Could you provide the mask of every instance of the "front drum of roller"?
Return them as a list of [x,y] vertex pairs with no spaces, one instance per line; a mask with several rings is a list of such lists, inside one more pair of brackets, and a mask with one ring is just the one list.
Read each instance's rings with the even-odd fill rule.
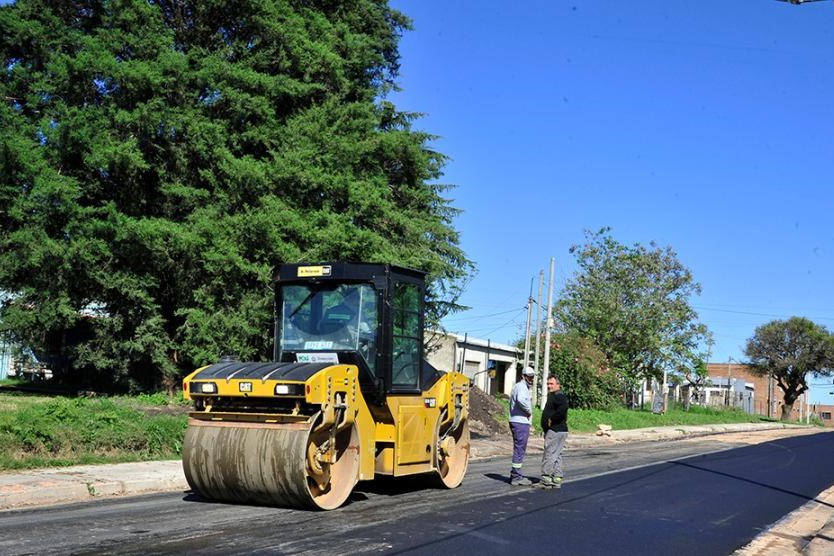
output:
[[195,493],[207,500],[329,510],[341,506],[348,498],[358,480],[359,462],[359,442],[355,427],[350,425],[332,436],[336,443],[335,461],[327,464],[317,455],[319,446],[326,447],[331,438],[330,430],[314,431],[314,423],[288,423],[280,424],[207,421],[191,418],[187,429],[183,446],[183,468],[188,483]]

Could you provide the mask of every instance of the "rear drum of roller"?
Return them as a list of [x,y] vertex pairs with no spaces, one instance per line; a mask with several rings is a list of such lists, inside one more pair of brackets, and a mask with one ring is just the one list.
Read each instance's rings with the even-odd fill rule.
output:
[[437,474],[442,485],[447,488],[456,488],[461,484],[467,471],[471,448],[469,425],[468,420],[465,420],[453,431],[443,437],[438,430],[436,434],[436,458]]

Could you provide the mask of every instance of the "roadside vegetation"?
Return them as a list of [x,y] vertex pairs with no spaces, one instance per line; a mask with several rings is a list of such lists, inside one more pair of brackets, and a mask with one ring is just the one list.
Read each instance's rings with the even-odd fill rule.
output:
[[[622,407],[605,410],[587,409],[570,409],[568,419],[569,431],[575,433],[592,433],[597,431],[597,425],[602,424],[611,425],[613,430],[624,430],[644,428],[673,426],[747,423],[780,422],[760,415],[751,415],[737,408],[691,406],[687,411],[676,405],[663,414],[656,414],[648,409],[638,409],[634,410]],[[533,425],[534,431],[541,433],[540,422],[541,408],[534,408]],[[506,415],[508,411],[508,398],[502,397],[498,399],[504,407]],[[811,425],[823,426],[823,423],[816,419],[811,419]]]
[[774,420],[757,415],[748,414],[737,408],[718,408],[695,406],[690,406],[688,412],[678,407],[669,410],[663,414],[655,414],[648,410],[630,410],[626,408],[619,408],[611,411],[591,410],[571,410],[569,414],[569,428],[575,432],[596,432],[598,424],[612,425],[613,430],[621,430],[654,427],[740,423],[774,422]]
[[160,394],[133,396],[101,397],[74,397],[18,393],[0,393],[0,470],[6,470],[169,459],[179,458],[187,422],[188,405],[180,399]]

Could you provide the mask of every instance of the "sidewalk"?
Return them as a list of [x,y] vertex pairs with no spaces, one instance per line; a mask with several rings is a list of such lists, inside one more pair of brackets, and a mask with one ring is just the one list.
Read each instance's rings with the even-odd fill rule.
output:
[[0,475],[0,512],[4,510],[84,501],[103,497],[189,489],[183,473],[181,460],[99,465],[89,465],[8,472]]
[[[184,491],[189,489],[179,460],[101,465],[91,465],[0,473],[0,515],[7,510],[85,501],[106,497],[168,491]],[[785,542],[777,543],[778,539],[788,536],[795,541],[797,537],[776,531],[769,540],[765,539],[766,533],[739,553],[748,556],[803,554],[810,556],[834,553],[834,487],[801,509],[806,522],[813,511],[812,531],[801,535],[808,540],[802,552],[791,551]],[[752,432],[778,429],[806,427],[771,423],[700,426],[678,426],[616,431],[604,436],[570,433],[565,449],[608,445],[625,442],[670,440],[733,432]],[[472,460],[501,456],[511,457],[511,438],[480,438],[473,434],[471,453]],[[541,453],[544,441],[538,434],[529,438],[528,453]],[[798,511],[779,522],[785,527],[792,527]]]

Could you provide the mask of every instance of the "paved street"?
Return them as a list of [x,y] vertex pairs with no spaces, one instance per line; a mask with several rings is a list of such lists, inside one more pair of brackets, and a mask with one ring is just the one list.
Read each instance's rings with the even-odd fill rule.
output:
[[[834,483],[834,478],[821,462],[831,461],[832,434],[810,429],[791,431],[791,437],[760,444],[742,439],[769,434],[765,431],[707,436],[673,442],[597,439],[578,439],[566,454],[568,478],[562,491],[545,492],[506,485],[507,455],[474,460],[463,486],[453,491],[430,489],[414,480],[361,483],[345,507],[332,512],[308,512],[277,508],[204,503],[183,490],[146,496],[105,498],[61,506],[0,512],[0,554],[54,554],[77,553],[115,554],[192,553],[282,553],[331,554],[335,545],[341,553],[426,553],[440,550],[453,553],[507,553],[507,544],[534,551],[542,538],[558,530],[560,542],[574,553],[645,553],[648,545],[656,553],[727,554],[753,540],[787,514],[815,500],[818,494]],[[803,532],[787,550],[752,552],[747,554],[799,554],[807,543]],[[538,455],[534,441],[527,468],[536,477]]]

